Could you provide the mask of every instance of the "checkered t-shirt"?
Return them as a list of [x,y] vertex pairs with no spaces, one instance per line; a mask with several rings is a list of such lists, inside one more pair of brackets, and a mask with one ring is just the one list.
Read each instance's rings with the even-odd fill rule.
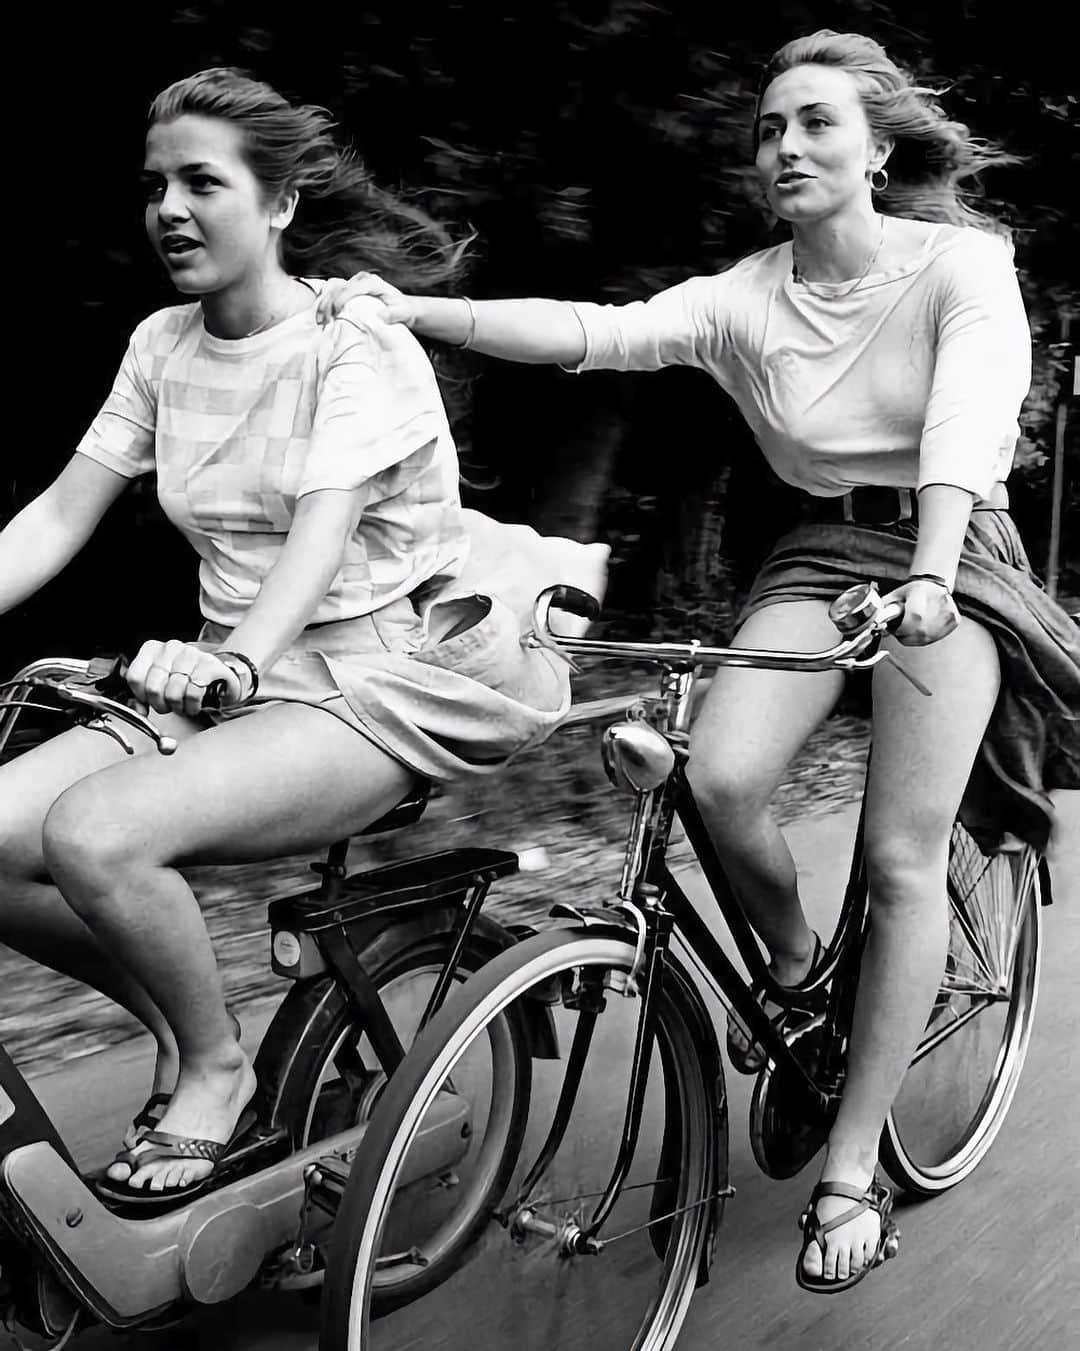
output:
[[351,302],[339,318],[321,330],[310,308],[251,338],[221,341],[206,332],[198,303],[158,311],[137,326],[107,400],[76,450],[128,478],[155,471],[161,507],[200,555],[200,602],[204,618],[235,628],[258,593],[286,540],[300,496],[321,489],[361,490],[358,520],[337,575],[308,622],[319,623],[364,615],[409,594],[429,578],[456,576],[468,551],[459,498],[457,457],[433,370],[419,343],[405,327],[381,322],[378,303],[365,298]]

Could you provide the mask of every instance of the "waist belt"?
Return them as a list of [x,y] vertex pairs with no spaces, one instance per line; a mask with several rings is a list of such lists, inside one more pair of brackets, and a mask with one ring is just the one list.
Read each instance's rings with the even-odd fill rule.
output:
[[[856,488],[839,497],[821,497],[807,496],[804,506],[806,518],[812,522],[874,525],[894,525],[905,521],[918,522],[918,503],[916,490],[869,485]],[[1001,484],[996,491],[1005,501],[980,500],[972,507],[974,511],[1007,509],[1007,497]]]
[[806,504],[807,517],[812,521],[830,523],[847,523],[871,525],[888,525],[917,520],[917,497],[914,489],[873,486],[863,486],[838,497],[811,497]]

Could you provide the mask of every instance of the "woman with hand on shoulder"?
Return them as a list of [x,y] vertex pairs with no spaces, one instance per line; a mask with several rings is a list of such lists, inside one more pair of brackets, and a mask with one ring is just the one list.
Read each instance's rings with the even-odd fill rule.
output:
[[[531,299],[479,302],[406,296],[377,276],[360,275],[319,301],[325,315],[357,293],[380,298],[385,320],[507,360],[557,363],[571,371],[698,366],[734,397],[772,469],[804,493],[804,521],[779,542],[755,581],[734,641],[738,646],[819,650],[835,641],[828,602],[849,585],[875,577],[906,610],[897,634],[906,667],[934,692],[927,700],[888,662],[876,668],[866,835],[872,926],[863,962],[844,1096],[828,1144],[795,1269],[799,1284],[823,1292],[853,1284],[882,1260],[891,1228],[888,1193],[874,1179],[881,1128],[926,1023],[945,963],[949,924],[945,884],[950,830],[970,782],[984,811],[983,834],[1007,830],[1045,846],[1053,813],[1047,789],[1080,786],[1080,649],[1075,628],[1034,581],[1010,515],[1006,485],[1030,377],[1030,336],[1007,237],[964,201],[962,180],[995,161],[869,38],[824,30],[781,47],[766,67],[754,123],[757,174],[773,214],[790,227],[791,240],[746,257],[719,275],[696,277],[644,301],[616,306]],[[689,776],[727,873],[770,956],[772,974],[784,986],[805,982],[821,949],[800,902],[794,864],[768,804],[794,754],[837,703],[843,676],[719,669],[692,731]],[[756,1073],[764,1058],[733,1019],[727,1041],[736,1068]]]
[[[408,329],[386,323],[376,302],[360,300],[324,329],[314,313],[324,277],[376,265],[408,286],[448,283],[461,253],[425,214],[375,187],[353,154],[335,142],[329,117],[231,69],[209,69],[164,89],[151,106],[143,172],[148,238],[186,303],[154,313],[136,327],[108,398],[65,469],[0,535],[0,613],[18,605],[71,561],[130,479],[154,471],[162,507],[198,553],[202,633],[143,644],[126,676],[132,692],[181,745],[167,760],[142,743],[131,759],[110,739],[80,727],[55,737],[0,770],[0,936],[14,948],[107,993],[147,1024],[159,1046],[152,1094],[101,1189],[131,1204],[193,1195],[210,1182],[217,1161],[249,1120],[256,1079],[224,1002],[222,983],[197,903],[177,865],[245,862],[310,850],[361,830],[403,798],[416,782],[494,772],[514,751],[548,734],[570,706],[566,666],[549,653],[521,647],[517,619],[495,595],[474,596],[466,581],[470,542],[459,498],[459,464],[431,363]],[[226,682],[226,708],[207,715],[201,701],[212,682]]]

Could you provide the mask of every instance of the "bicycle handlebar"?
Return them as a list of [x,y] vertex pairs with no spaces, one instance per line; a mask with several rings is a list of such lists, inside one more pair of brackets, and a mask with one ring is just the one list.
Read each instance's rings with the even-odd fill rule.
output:
[[867,669],[883,659],[884,654],[875,653],[861,661],[858,657],[884,633],[895,627],[903,617],[904,607],[899,601],[884,602],[873,583],[865,583],[845,591],[830,607],[830,617],[845,636],[832,647],[812,654],[763,649],[709,647],[695,640],[685,643],[641,643],[560,635],[550,627],[550,610],[558,609],[592,620],[600,614],[596,598],[572,586],[551,586],[538,596],[533,609],[533,628],[528,642],[568,655],[586,655],[688,666],[732,666],[765,669],[816,671],[832,669]]
[[[179,745],[175,738],[161,732],[151,718],[122,700],[127,688],[125,678],[126,665],[122,658],[82,661],[64,658],[47,658],[29,664],[0,688],[19,689],[47,688],[64,701],[90,711],[94,715],[84,724],[113,736],[130,754],[133,749],[125,738],[103,720],[107,716],[125,724],[150,737],[160,754],[171,755]],[[211,682],[202,701],[202,708],[218,709],[227,687],[223,680]],[[6,702],[0,701],[0,716],[8,709],[23,707],[48,708],[27,699],[10,698]]]
[[[802,671],[870,669],[891,654],[876,650],[864,658],[860,656],[903,618],[903,604],[883,600],[872,582],[848,589],[830,605],[830,616],[844,636],[830,648],[814,653],[706,646],[695,640],[685,643],[618,642],[557,634],[550,626],[550,610],[559,609],[591,621],[599,617],[600,605],[591,594],[562,584],[545,589],[534,602],[532,631],[524,641],[564,655],[585,655],[651,662],[674,666],[726,666]],[[124,702],[126,666],[122,659],[81,661],[51,657],[31,663],[0,688],[17,692],[0,704],[0,747],[5,741],[11,722],[2,715],[21,707],[49,708],[24,697],[34,686],[47,688],[62,699],[92,712],[85,725],[113,736],[130,753],[135,753],[125,738],[105,720],[106,715],[149,736],[161,754],[170,755],[177,749],[177,739],[162,733],[150,718]],[[227,688],[225,680],[210,683],[202,700],[203,709],[219,709]],[[897,667],[925,693],[930,693],[896,661]]]

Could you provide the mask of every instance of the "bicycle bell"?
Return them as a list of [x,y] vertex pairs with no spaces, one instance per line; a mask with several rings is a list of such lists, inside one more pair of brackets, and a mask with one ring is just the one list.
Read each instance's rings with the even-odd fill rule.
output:
[[875,582],[859,583],[847,589],[830,604],[828,613],[831,620],[842,634],[854,633],[865,626],[868,622],[880,616],[885,605]]

